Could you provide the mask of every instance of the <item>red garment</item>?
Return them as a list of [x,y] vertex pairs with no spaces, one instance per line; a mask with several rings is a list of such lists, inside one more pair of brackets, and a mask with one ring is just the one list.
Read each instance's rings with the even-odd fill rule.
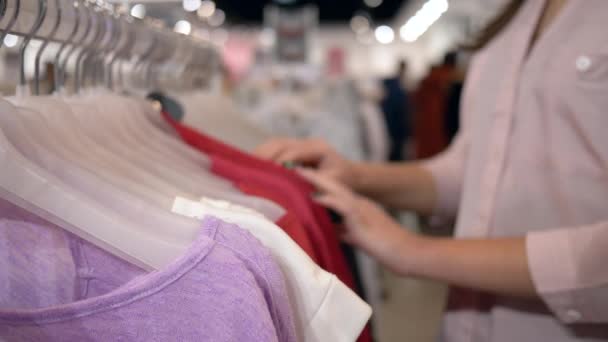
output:
[[453,68],[448,66],[441,66],[432,68],[429,74],[421,83],[414,96],[415,107],[414,124],[414,128],[413,132],[416,158],[421,159],[432,157],[445,149],[448,144],[448,138],[445,129],[444,117],[446,109],[447,98],[449,86],[453,78]]
[[[293,171],[284,168],[271,162],[254,157],[199,132],[174,120],[164,112],[163,116],[178,133],[184,141],[193,147],[206,154],[212,159],[212,171],[236,183],[239,188],[245,193],[262,197],[273,201],[284,207],[288,212],[292,211],[303,224],[305,228],[305,233],[312,243],[312,259],[316,259],[319,266],[334,274],[344,283],[356,292],[353,276],[342,253],[335,228],[325,208],[312,201],[313,187]],[[306,239],[293,225],[287,230],[280,221],[276,223],[283,229],[306,251]],[[359,337],[358,342],[366,342],[371,341],[371,333],[368,325]]]
[[174,120],[168,115],[164,114],[165,119],[172,125],[186,143],[209,155],[213,159],[212,171],[238,184],[251,183],[264,188],[279,189],[283,194],[275,201],[286,209],[293,208],[298,218],[303,223],[312,242],[319,260],[319,265],[328,271],[337,275],[339,279],[352,288],[354,282],[343,255],[340,250],[339,242],[333,225],[325,209],[312,201],[310,196],[313,191],[313,187],[292,171],[283,168],[273,163],[246,154],[234,148],[220,142]]
[[[318,264],[320,259],[308,235],[306,230],[296,215],[296,210],[294,210],[292,206],[286,208],[284,199],[285,195],[283,191],[274,191],[275,188],[269,187],[262,187],[247,181],[242,181],[240,182],[235,182],[235,184],[243,193],[270,200],[274,202],[283,204],[286,211],[286,213],[275,223],[280,227],[314,260]],[[214,163],[219,162],[219,159],[212,157]],[[224,176],[224,173],[218,171],[217,174]]]

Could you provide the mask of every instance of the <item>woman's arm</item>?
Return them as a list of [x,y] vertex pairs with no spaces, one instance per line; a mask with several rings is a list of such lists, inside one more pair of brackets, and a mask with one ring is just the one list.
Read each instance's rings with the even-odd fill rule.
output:
[[[391,208],[414,211],[425,214],[429,214],[437,208],[440,201],[438,194],[447,188],[456,189],[461,180],[461,175],[451,171],[461,168],[452,166],[463,164],[459,153],[460,147],[453,148],[436,159],[441,161],[442,166],[432,167],[435,163],[412,162],[398,163],[365,163],[353,162],[345,159],[323,140],[313,139],[274,139],[258,147],[255,152],[259,157],[272,160],[278,163],[295,162],[299,164],[313,167],[321,174],[343,184],[348,187]],[[445,184],[456,184],[453,186],[441,186]],[[436,182],[436,178],[440,178],[442,182]]]
[[422,277],[457,285],[497,293],[517,296],[532,297],[536,296],[527,261],[525,238],[472,240],[461,240],[426,237],[415,234],[402,227],[373,202],[352,192],[342,185],[314,171],[302,170],[301,174],[315,185],[323,193],[316,200],[322,204],[335,210],[344,217],[345,226],[341,236],[344,240],[359,247],[393,271],[401,275]]
[[526,250],[526,237],[502,239],[463,240],[453,239],[445,239],[417,236],[410,236],[405,232],[400,245],[400,256],[401,274],[432,279],[463,287],[473,288],[499,294],[524,297],[538,297],[531,277]]
[[382,204],[387,207],[397,209],[414,211],[423,214],[430,214],[434,211],[437,201],[438,191],[432,173],[420,163],[414,162],[404,162],[402,163],[361,163],[353,164],[351,186],[353,190]]

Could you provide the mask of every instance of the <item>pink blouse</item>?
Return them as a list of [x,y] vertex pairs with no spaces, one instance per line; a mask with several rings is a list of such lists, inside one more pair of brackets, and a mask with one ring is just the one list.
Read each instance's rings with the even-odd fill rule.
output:
[[535,285],[543,301],[526,301],[490,296],[471,291],[459,295],[460,308],[448,309],[443,328],[443,341],[524,342],[551,341],[608,341],[608,0],[568,1],[560,14],[529,51],[530,41],[545,4],[544,0],[528,0],[508,27],[475,57],[466,83],[463,104],[463,130],[447,151],[426,163],[436,180],[440,194],[438,213],[458,215],[457,236],[463,238],[526,236],[529,265]]

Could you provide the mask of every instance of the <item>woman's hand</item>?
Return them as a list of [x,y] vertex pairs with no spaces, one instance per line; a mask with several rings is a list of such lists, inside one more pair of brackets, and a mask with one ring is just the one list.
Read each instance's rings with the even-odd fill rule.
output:
[[344,241],[360,248],[390,269],[395,272],[404,275],[408,273],[408,268],[406,264],[404,255],[409,247],[416,243],[418,237],[402,227],[387,214],[380,206],[364,197],[358,195],[330,177],[320,172],[300,168],[299,173],[317,187],[320,193],[316,198],[317,202],[335,211],[343,217],[344,225],[341,237]]
[[323,175],[333,179],[352,188],[355,185],[356,179],[354,163],[344,158],[338,153],[328,144],[324,141],[319,139],[299,139],[281,138],[271,140],[259,146],[253,153],[259,157],[277,162],[277,163],[294,162],[301,165],[315,168]]

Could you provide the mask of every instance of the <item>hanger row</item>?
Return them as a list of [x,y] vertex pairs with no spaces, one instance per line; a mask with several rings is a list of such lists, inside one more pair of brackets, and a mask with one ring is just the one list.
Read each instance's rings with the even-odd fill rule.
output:
[[26,85],[25,64],[25,52],[33,38],[43,41],[34,58],[34,94],[39,94],[40,66],[43,54],[50,43],[59,44],[53,59],[54,69],[54,86],[57,91],[65,88],[69,68],[73,75],[72,85],[75,92],[79,92],[85,85],[103,86],[110,89],[131,87],[150,89],[177,88],[181,90],[198,86],[211,77],[211,71],[217,67],[217,53],[210,43],[166,29],[160,20],[148,18],[144,20],[132,17],[110,4],[103,1],[79,0],[0,0],[0,43],[9,33],[23,38],[19,47],[20,70],[18,91],[29,93],[29,89]]

